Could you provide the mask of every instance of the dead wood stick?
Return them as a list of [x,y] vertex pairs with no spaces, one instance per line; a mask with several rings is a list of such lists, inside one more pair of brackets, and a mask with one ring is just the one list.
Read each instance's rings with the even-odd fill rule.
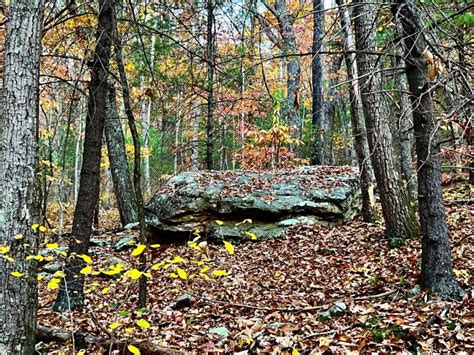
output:
[[[85,348],[91,346],[99,345],[104,348],[113,349],[119,349],[121,354],[130,354],[127,349],[127,345],[133,345],[140,349],[142,354],[147,355],[179,355],[184,353],[174,349],[160,346],[152,343],[148,341],[140,343],[133,341],[117,341],[113,339],[104,338],[87,333],[79,332],[74,332],[74,338],[80,337],[81,343],[79,349]],[[64,343],[72,339],[73,335],[68,331],[58,328],[51,328],[39,325],[37,325],[36,342],[42,342],[47,343],[49,342]]]
[[349,298],[336,300],[331,302],[327,304],[311,307],[301,308],[275,308],[262,306],[258,306],[249,304],[236,303],[211,299],[207,297],[194,294],[188,293],[204,302],[218,304],[242,308],[247,308],[251,309],[262,310],[274,312],[274,311],[285,312],[309,312],[323,309],[331,307],[333,304],[347,300],[360,301],[378,298],[387,296],[395,293],[399,290],[390,290],[380,294],[364,296],[353,298]]

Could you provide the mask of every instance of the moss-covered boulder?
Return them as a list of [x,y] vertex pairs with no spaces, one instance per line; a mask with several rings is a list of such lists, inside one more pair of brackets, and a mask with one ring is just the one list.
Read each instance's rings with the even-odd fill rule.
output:
[[281,237],[292,226],[300,224],[310,224],[339,225],[352,219],[361,209],[361,197],[357,169],[350,167],[302,167],[302,168],[261,172],[253,171],[227,171],[223,172],[211,171],[188,172],[182,173],[170,179],[167,183],[147,204],[145,210],[146,222],[155,240],[183,237],[192,238],[193,233],[197,230],[211,237],[239,240],[252,239],[254,234],[259,239]]

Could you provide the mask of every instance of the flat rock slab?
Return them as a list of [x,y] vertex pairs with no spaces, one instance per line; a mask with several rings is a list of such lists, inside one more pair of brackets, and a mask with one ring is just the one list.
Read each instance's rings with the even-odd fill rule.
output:
[[237,240],[251,240],[255,234],[258,239],[282,237],[291,226],[302,224],[340,225],[350,220],[361,210],[361,196],[357,168],[349,167],[311,167],[260,172],[254,171],[210,171],[184,172],[170,179],[167,183],[145,206],[145,219],[153,239],[157,241],[178,238],[192,238],[193,233],[197,230],[217,239],[225,238]]

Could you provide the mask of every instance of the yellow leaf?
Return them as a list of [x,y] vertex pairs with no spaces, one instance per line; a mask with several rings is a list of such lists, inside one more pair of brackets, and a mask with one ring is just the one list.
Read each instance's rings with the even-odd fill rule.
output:
[[177,267],[176,268],[177,273],[180,278],[185,280],[187,279],[187,275],[186,271],[181,268]]
[[88,266],[84,267],[84,268],[80,270],[80,274],[81,273],[85,275],[87,275],[91,273],[92,272],[92,268],[91,266]]
[[149,246],[152,248],[159,248],[160,246],[160,244],[153,244]]
[[3,258],[10,262],[14,262],[15,261],[12,257],[8,256],[6,256],[2,255]]
[[146,329],[150,328],[150,323],[147,321],[142,319],[137,321],[136,320],[136,324],[140,327]]
[[329,346],[331,343],[331,339],[330,339],[326,337],[322,337],[320,338],[319,339],[319,346],[322,347]]
[[135,280],[141,277],[143,273],[140,271],[136,269],[129,269],[125,274],[125,276],[127,276],[134,280]]
[[0,244],[0,254],[5,254],[9,252],[10,251],[10,247],[8,246],[1,246]]
[[252,240],[256,240],[257,238],[257,236],[253,233],[246,231],[245,230],[245,234],[247,234]]
[[229,254],[233,254],[234,252],[234,246],[230,243],[226,241],[224,241],[225,248],[226,248]]
[[78,256],[83,259],[87,264],[92,263],[92,261],[91,257],[90,257],[87,255],[83,254],[83,255]]
[[34,224],[31,226],[31,227],[35,232],[37,228],[38,230],[39,224]]
[[14,271],[10,273],[12,274],[11,275],[15,277],[20,277],[24,276],[24,273],[18,272],[19,271]]
[[127,349],[133,354],[135,355],[139,355],[141,354],[139,349],[136,347],[132,345],[128,345]]
[[299,353],[297,349],[296,348],[292,350],[292,355],[298,355]]
[[62,278],[66,276],[64,273],[65,272],[59,271],[57,271],[53,276],[55,277]]
[[143,277],[144,276],[148,278],[152,278],[152,277],[151,273],[143,273]]
[[44,258],[43,256],[39,255],[28,255],[26,258],[26,260],[29,260],[34,259],[38,261],[42,261]]
[[110,269],[106,271],[101,271],[105,274],[110,276],[115,275],[121,272],[123,268],[123,264],[120,263],[116,265],[110,268]]
[[44,232],[48,229],[47,228],[43,226],[39,226],[39,227],[40,232]]
[[198,246],[196,242],[189,241],[188,244],[188,246],[192,248],[193,249],[198,250],[196,251],[201,251],[202,249]]
[[44,279],[44,276],[40,275],[38,275],[37,278],[38,281],[40,281]]
[[113,330],[119,327],[120,325],[120,323],[118,322],[114,322],[110,324],[109,327],[109,328]]
[[143,252],[146,248],[146,245],[140,244],[139,243],[133,251],[132,251],[131,255],[133,256],[137,256],[143,253]]
[[61,280],[57,278],[53,278],[48,282],[47,287],[47,288],[51,289],[55,289],[59,288],[59,287]]
[[102,294],[106,294],[110,289],[111,288],[106,287],[104,288],[103,288],[101,292]]
[[13,237],[16,239],[21,239],[25,237],[21,234],[18,234]]
[[207,266],[205,266],[198,272],[203,273],[204,273],[208,271],[209,269],[209,267]]
[[210,280],[210,278],[207,274],[203,273],[200,273],[199,275],[206,280]]
[[130,334],[131,332],[132,334],[134,329],[129,327],[130,328],[125,328],[125,332]]
[[178,275],[175,273],[171,273],[167,275],[171,278],[178,278]]
[[227,275],[227,271],[225,270],[214,270],[212,273],[213,275],[218,276],[225,276]]
[[49,243],[51,244],[47,244],[46,247],[46,248],[51,249],[55,249],[59,247],[60,246],[56,243]]
[[180,256],[176,256],[171,262],[172,263],[187,263],[187,261],[181,257]]
[[216,220],[215,222],[217,223],[215,224],[222,225],[224,224],[224,222],[220,220]]
[[252,223],[252,219],[245,219],[241,222],[239,222],[234,225],[237,226],[247,223],[253,224]]
[[162,267],[165,263],[166,262],[162,261],[160,262],[155,264],[150,268],[155,271]]
[[85,351],[81,350],[76,354],[79,355],[85,355]]

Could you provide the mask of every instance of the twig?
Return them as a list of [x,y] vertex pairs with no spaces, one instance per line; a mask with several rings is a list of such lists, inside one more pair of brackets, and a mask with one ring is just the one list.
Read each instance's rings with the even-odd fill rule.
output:
[[328,308],[334,305],[335,303],[344,301],[345,300],[360,301],[378,298],[388,296],[399,291],[395,289],[380,294],[364,296],[353,298],[341,299],[333,301],[327,304],[317,306],[302,308],[276,308],[260,306],[248,304],[236,303],[211,299],[207,297],[201,296],[191,293],[189,294],[205,302],[209,303],[220,304],[228,306],[244,308],[252,309],[269,311],[274,312],[276,311],[281,312],[294,312],[298,313],[303,312],[309,312]]

